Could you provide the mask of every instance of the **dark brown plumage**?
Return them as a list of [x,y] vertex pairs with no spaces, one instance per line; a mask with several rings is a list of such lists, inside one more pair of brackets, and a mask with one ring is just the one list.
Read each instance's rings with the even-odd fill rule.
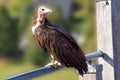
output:
[[[38,27],[35,28],[34,35],[42,49],[45,49],[43,50],[51,53],[49,54],[52,54],[54,58],[54,60],[58,61],[59,62],[63,65],[67,66],[68,67],[73,67],[77,69],[81,75],[82,75],[87,72],[88,69],[87,68],[86,59],[84,55],[84,53],[79,47],[76,42],[73,38],[67,31],[63,29],[59,26],[55,24],[51,23],[45,18],[43,21],[40,21],[40,25],[39,23]],[[35,23],[34,25],[36,25]]]

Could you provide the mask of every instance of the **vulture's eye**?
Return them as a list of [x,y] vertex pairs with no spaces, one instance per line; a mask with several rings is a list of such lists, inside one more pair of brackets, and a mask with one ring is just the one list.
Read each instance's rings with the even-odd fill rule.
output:
[[44,11],[44,9],[41,10]]

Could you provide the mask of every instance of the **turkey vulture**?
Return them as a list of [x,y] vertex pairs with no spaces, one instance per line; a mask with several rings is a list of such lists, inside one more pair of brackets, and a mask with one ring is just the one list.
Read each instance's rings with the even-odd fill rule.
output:
[[46,7],[44,6],[40,6],[38,10],[38,15],[36,19],[34,21],[33,28],[32,26],[32,31],[34,36],[37,40],[41,48],[45,51],[50,52],[51,56],[51,63],[54,67],[54,65],[60,66],[58,65],[63,65],[67,67],[73,67],[77,69],[79,73],[80,74],[82,75],[88,71],[87,66],[86,59],[84,55],[84,53],[77,44],[75,40],[73,38],[67,31],[63,29],[58,25],[52,23],[47,20],[45,16],[49,13],[53,12],[52,11]]

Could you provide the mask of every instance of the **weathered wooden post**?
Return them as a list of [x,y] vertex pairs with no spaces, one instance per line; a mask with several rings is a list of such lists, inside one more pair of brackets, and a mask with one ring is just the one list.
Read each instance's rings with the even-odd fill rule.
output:
[[114,66],[115,80],[120,80],[120,0],[112,0],[112,28],[113,42],[113,46],[114,60]]
[[[97,28],[97,49],[100,50],[101,50],[107,54],[107,57],[108,55],[111,59],[112,61],[113,57],[113,48],[114,50],[114,54],[116,55],[118,54],[117,51],[120,53],[120,49],[118,51],[118,47],[119,49],[120,47],[120,44],[116,44],[119,42],[120,38],[120,32],[119,31],[119,36],[117,35],[116,35],[118,31],[119,28],[120,30],[120,24],[118,29],[117,26],[118,28],[117,24],[120,23],[120,19],[119,17],[119,22],[117,23],[114,21],[118,19],[118,16],[115,15],[120,13],[120,12],[120,10],[119,10],[118,10],[119,12],[118,12],[115,10],[113,10],[113,14],[112,14],[114,18],[116,16],[117,19],[113,18],[114,22],[113,20],[113,31],[112,28],[112,24],[111,11],[111,1],[109,0],[110,1],[106,0],[99,0],[97,1],[96,2],[96,12]],[[114,68],[104,60],[103,61],[104,55],[103,58],[99,58],[98,60],[100,64],[103,64],[103,68],[102,79],[105,80],[114,80]],[[118,63],[119,65],[120,63],[120,62],[117,62],[116,58],[115,60],[116,60],[117,63],[114,63],[116,64]],[[112,0],[117,2],[118,1],[120,3],[119,0],[114,0]],[[117,5],[115,4],[113,5],[112,6],[113,6]],[[120,4],[119,3],[118,5],[120,6]],[[113,37],[112,35],[113,32]],[[120,8],[119,6],[119,9],[120,9]],[[117,65],[116,67],[118,67]],[[118,57],[117,58],[118,60]]]

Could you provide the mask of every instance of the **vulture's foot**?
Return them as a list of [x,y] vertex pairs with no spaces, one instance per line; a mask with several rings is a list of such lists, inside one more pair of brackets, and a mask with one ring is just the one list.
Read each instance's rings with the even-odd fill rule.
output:
[[54,63],[52,60],[52,62],[47,64],[47,65],[44,66],[46,67],[51,66],[55,68],[62,66],[61,65],[61,63],[55,60]]

